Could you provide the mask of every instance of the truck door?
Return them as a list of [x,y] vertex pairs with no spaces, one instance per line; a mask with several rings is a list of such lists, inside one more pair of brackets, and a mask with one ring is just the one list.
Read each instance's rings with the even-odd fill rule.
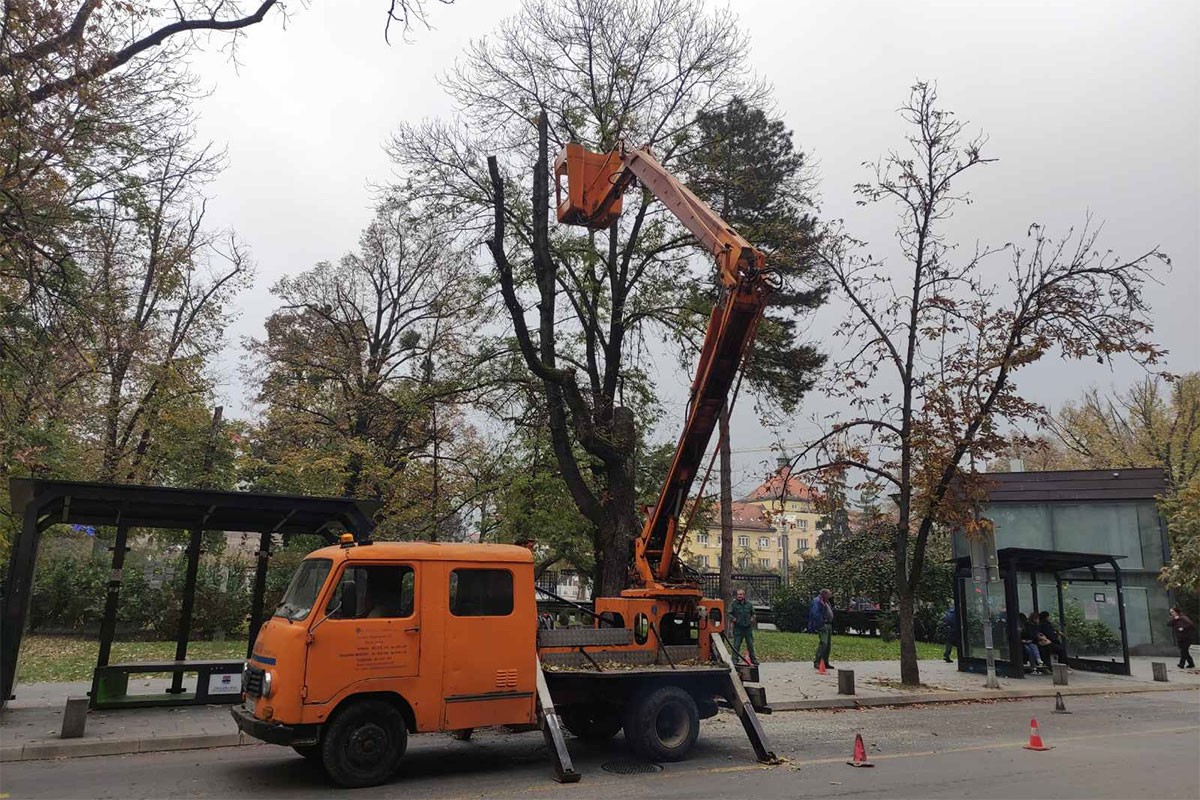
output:
[[[522,724],[536,721],[535,700],[536,613],[533,592],[528,590],[514,594],[514,568],[528,570],[530,566],[517,564],[492,567],[451,564],[448,573],[448,613],[445,622],[443,684],[443,728],[450,730],[505,724]],[[533,581],[524,575],[522,586]]]
[[[307,655],[306,674],[306,703],[325,703],[345,687],[366,679],[412,677],[418,674],[420,638],[420,605],[417,601],[421,588],[420,563],[396,563],[348,564],[342,572],[322,614],[314,615]],[[351,594],[355,597],[353,617],[344,612],[344,598]]]

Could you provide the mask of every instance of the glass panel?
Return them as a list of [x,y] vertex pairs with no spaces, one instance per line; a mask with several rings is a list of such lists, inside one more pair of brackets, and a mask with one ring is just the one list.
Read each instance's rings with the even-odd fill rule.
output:
[[347,583],[354,581],[357,603],[357,618],[402,618],[411,616],[414,612],[415,594],[415,572],[409,566],[372,565],[348,567],[344,570],[326,608],[326,613],[334,618],[345,618],[340,609],[343,590]]
[[332,563],[330,559],[309,559],[301,563],[291,581],[274,615],[296,621],[302,620],[309,614],[320,590],[324,584]]
[[999,505],[988,508],[986,514],[995,524],[997,548],[1015,547],[1039,549],[1052,549],[1051,520],[1049,507],[1045,505]]
[[495,569],[457,569],[451,572],[449,592],[449,605],[451,614],[457,616],[507,616],[513,612],[513,577],[511,571]]
[[[963,594],[966,603],[965,632],[962,650],[962,655],[969,657],[986,658],[983,622],[983,590],[970,577],[959,578],[963,585]],[[1002,581],[990,584],[989,595],[989,603],[992,621],[993,643],[997,659],[1007,660],[1009,652],[1007,634],[1005,628],[1007,616]]]
[[[1125,556],[1120,565],[1122,569],[1142,569],[1143,565],[1140,529],[1136,505],[1131,503],[1105,503],[1101,504],[1065,504],[1052,507],[1055,545],[1053,549],[1065,552],[1101,553]],[[1112,570],[1108,565],[1097,568]]]
[[[1119,610],[1115,582],[1074,580],[1064,586],[1065,615],[1066,623],[1064,631],[1068,651],[1072,657],[1106,660],[1122,660]],[[1127,624],[1132,623],[1132,616],[1140,616],[1139,628],[1147,638],[1149,633],[1144,591],[1134,605],[1140,605],[1140,614],[1130,615],[1131,605],[1130,591],[1125,589]]]

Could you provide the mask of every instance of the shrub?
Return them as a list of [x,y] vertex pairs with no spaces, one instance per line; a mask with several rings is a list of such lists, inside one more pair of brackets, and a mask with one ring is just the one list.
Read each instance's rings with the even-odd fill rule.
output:
[[1118,632],[1114,631],[1103,621],[1086,619],[1084,611],[1078,600],[1073,599],[1067,602],[1064,613],[1068,652],[1074,655],[1107,654],[1120,647],[1120,637]]
[[772,610],[776,627],[781,631],[794,632],[804,632],[807,626],[808,612],[812,597],[808,596],[805,587],[797,582],[780,587],[773,596],[772,603]]

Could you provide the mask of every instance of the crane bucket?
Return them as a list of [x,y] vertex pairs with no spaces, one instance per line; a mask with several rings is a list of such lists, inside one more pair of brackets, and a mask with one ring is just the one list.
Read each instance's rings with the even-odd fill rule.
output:
[[623,204],[621,192],[612,190],[624,166],[618,154],[612,153],[605,154],[589,152],[579,143],[568,143],[555,160],[555,181],[557,216],[560,223],[586,226],[595,230],[607,228],[620,216]]

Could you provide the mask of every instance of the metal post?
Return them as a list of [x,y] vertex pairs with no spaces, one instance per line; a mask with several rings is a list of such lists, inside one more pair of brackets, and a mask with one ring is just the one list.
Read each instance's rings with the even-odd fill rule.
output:
[[1115,559],[1110,559],[1114,572],[1117,594],[1122,651],[1125,670],[1124,674],[1131,675],[1131,665],[1128,644],[1127,624],[1120,568],[1117,564]]
[[113,553],[110,578],[108,584],[105,608],[100,630],[100,645],[96,667],[108,666],[112,643],[114,639],[125,555],[129,548],[126,545],[129,524],[119,519],[114,544],[111,549]]
[[[192,622],[199,561],[200,557],[203,529],[197,526],[190,533],[187,555],[187,563],[175,652],[175,661],[180,662],[186,660]],[[183,692],[183,671],[173,673],[172,684],[167,693],[178,694]]]
[[993,638],[993,622],[990,604],[990,581],[984,580],[982,584],[982,592],[984,627],[984,641],[986,657],[986,688],[1000,688],[996,675],[995,666],[995,652]]
[[4,706],[13,696],[20,645],[26,622],[32,591],[33,576],[41,531],[38,525],[39,506],[31,503],[25,510],[21,531],[11,550],[7,584],[0,620],[5,634],[0,639],[0,707]]
[[263,531],[260,536],[259,550],[256,554],[256,571],[253,589],[248,641],[246,654],[248,659],[252,654],[253,647],[262,623],[263,607],[272,533]]
[[[1058,602],[1058,609],[1059,627],[1060,633],[1067,634],[1065,623],[1065,606],[1061,576],[1059,573],[1055,573]],[[1067,646],[1068,637],[1064,636],[1061,639],[1066,661],[1069,665],[1070,657]]]

